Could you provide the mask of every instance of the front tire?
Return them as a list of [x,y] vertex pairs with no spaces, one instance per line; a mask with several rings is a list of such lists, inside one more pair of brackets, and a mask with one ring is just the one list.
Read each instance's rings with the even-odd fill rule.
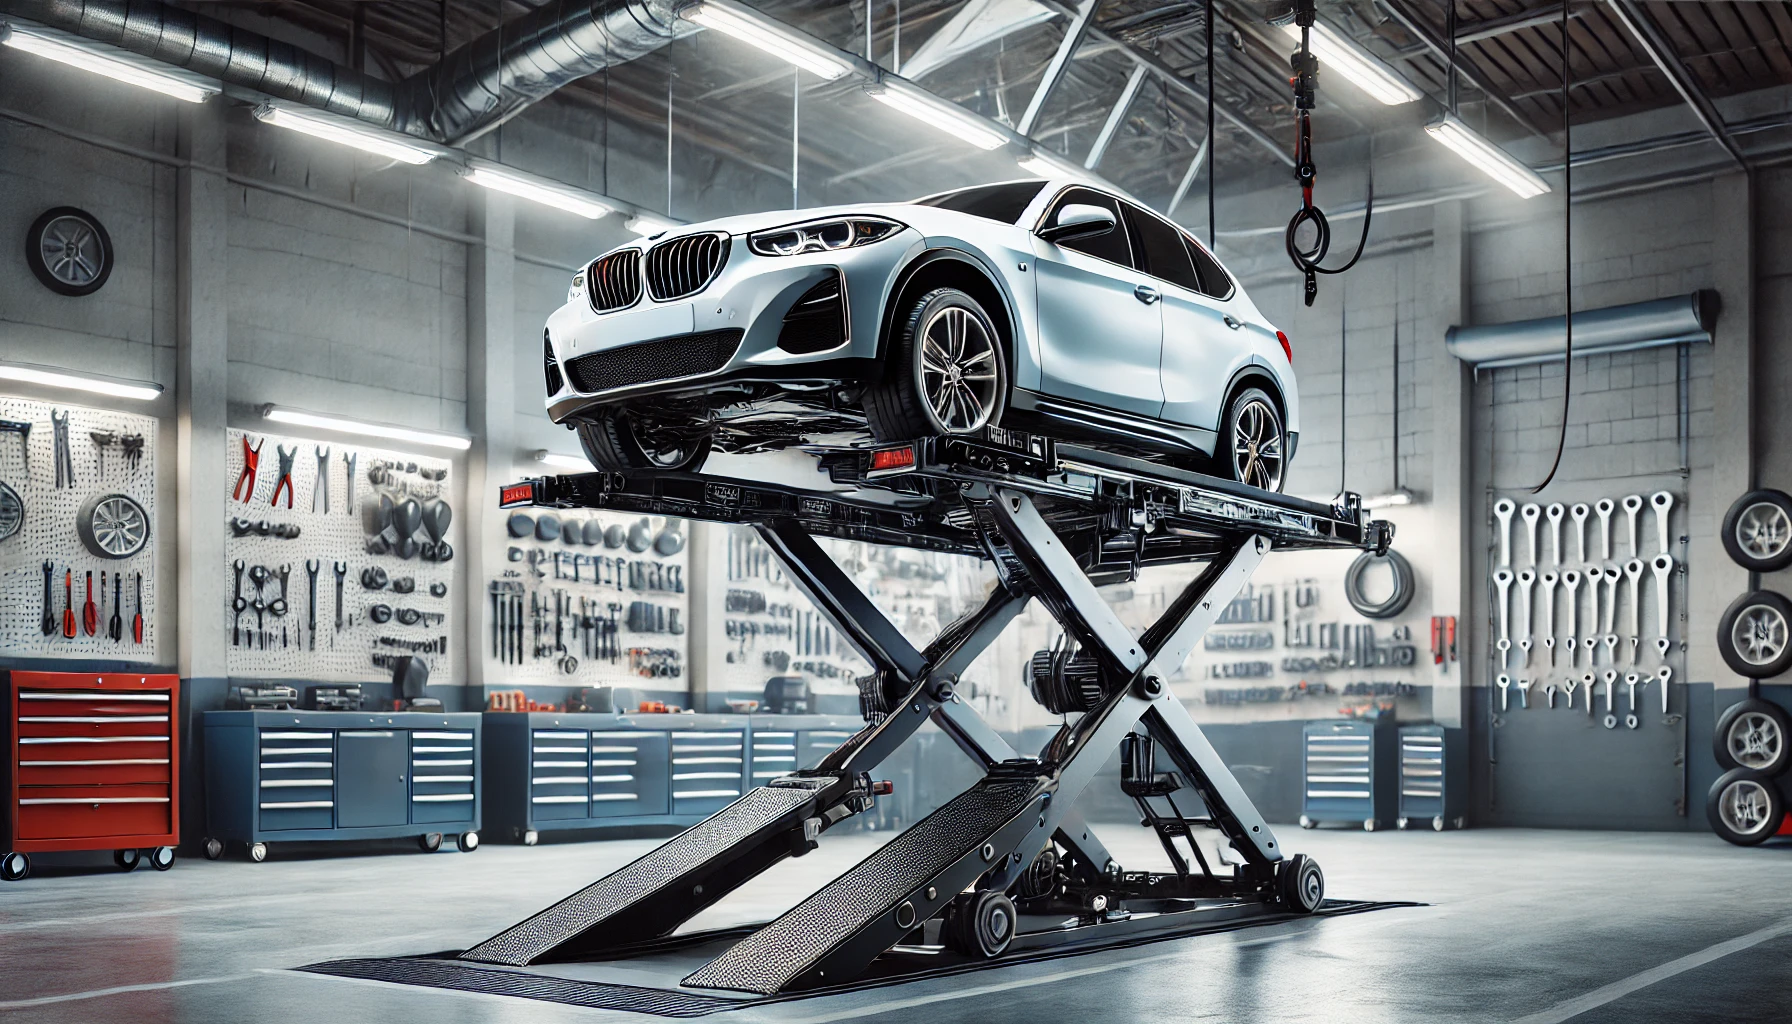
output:
[[577,434],[588,459],[599,471],[625,474],[645,470],[696,472],[701,468],[711,449],[712,437],[707,432],[694,436],[653,429],[625,411],[606,408],[592,418],[578,423]]
[[883,379],[867,391],[863,404],[871,434],[878,442],[895,442],[930,436],[974,434],[1000,422],[1008,399],[1009,375],[1000,339],[989,316],[977,300],[958,288],[938,287],[916,298],[902,312],[886,362]]
[[1261,387],[1249,386],[1235,394],[1227,407],[1216,452],[1217,460],[1233,480],[1272,492],[1282,491],[1286,467],[1287,439],[1282,415],[1274,399]]

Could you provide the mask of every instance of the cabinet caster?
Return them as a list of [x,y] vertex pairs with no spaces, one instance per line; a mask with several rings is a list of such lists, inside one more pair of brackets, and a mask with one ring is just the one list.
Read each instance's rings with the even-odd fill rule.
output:
[[268,849],[267,844],[260,842],[255,842],[248,845],[248,855],[250,860],[255,863],[260,863],[265,861],[268,855]]
[[539,833],[535,830],[528,830],[523,832],[521,839],[524,846],[533,846],[537,844],[539,840]]
[[425,852],[435,852],[439,850],[443,841],[443,835],[439,833],[428,833],[418,836],[418,845]]
[[480,838],[477,832],[466,832],[457,836],[456,843],[457,849],[463,853],[469,853],[474,851],[479,847]]
[[1445,819],[1441,816],[1435,816],[1432,821],[1432,826],[1434,831],[1441,832],[1445,830]]
[[206,859],[214,861],[221,859],[224,852],[224,845],[221,841],[214,838],[208,838],[203,841],[202,850],[203,854]]
[[17,881],[26,878],[30,872],[30,861],[26,854],[18,852],[7,852],[0,860],[0,880],[9,881]]
[[152,867],[158,871],[167,871],[173,867],[176,857],[176,852],[173,847],[163,846],[152,849],[149,854],[149,860]]
[[1299,817],[1298,822],[1299,826],[1303,829],[1312,829],[1316,827],[1316,822],[1304,814]]
[[1365,819],[1363,822],[1363,828],[1365,832],[1373,832],[1377,830],[1378,824],[1375,819]]
[[1410,820],[1404,817],[1396,818],[1396,826],[1398,830],[1407,830]]
[[122,871],[131,871],[137,867],[141,856],[140,851],[134,848],[115,850],[113,856],[114,863]]

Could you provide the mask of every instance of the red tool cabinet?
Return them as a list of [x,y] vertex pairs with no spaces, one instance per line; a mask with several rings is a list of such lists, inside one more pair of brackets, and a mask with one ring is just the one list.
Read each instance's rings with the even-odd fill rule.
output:
[[7,674],[5,728],[7,795],[5,842],[0,845],[0,880],[18,880],[30,872],[30,853],[112,849],[117,866],[129,870],[145,855],[158,870],[172,867],[178,836],[179,800],[179,679],[174,675],[13,671]]

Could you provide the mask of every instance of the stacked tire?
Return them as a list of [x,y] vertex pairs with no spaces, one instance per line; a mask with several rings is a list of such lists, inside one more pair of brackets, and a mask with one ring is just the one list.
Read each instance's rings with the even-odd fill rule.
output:
[[[1753,696],[1723,711],[1713,736],[1713,753],[1723,773],[1708,792],[1706,808],[1709,824],[1723,839],[1738,845],[1756,845],[1779,832],[1786,813],[1786,802],[1777,780],[1792,764],[1792,731],[1786,711],[1778,704]],[[1778,676],[1792,667],[1792,601],[1772,590],[1755,590],[1736,599],[1720,619],[1717,638],[1720,656],[1732,670],[1752,681]],[[1744,495],[1733,504],[1722,522],[1722,544],[1733,561],[1752,572],[1773,572],[1792,564],[1792,497],[1778,490],[1757,490]]]

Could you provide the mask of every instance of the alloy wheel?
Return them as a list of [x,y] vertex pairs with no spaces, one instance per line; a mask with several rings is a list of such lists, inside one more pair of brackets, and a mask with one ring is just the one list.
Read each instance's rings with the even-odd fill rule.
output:
[[1735,527],[1735,542],[1750,556],[1763,561],[1770,560],[1782,554],[1792,542],[1792,518],[1778,505],[1772,502],[1762,501],[1747,506],[1737,519]]
[[1733,645],[1742,659],[1749,664],[1759,666],[1771,663],[1781,655],[1788,643],[1788,623],[1778,610],[1766,605],[1756,605],[1746,609],[1737,618],[1731,633]]
[[917,376],[923,398],[937,427],[944,433],[971,433],[987,425],[998,401],[997,353],[994,340],[981,320],[962,306],[946,306],[931,316],[921,331],[921,345],[917,347]]
[[104,244],[91,223],[77,216],[63,215],[55,218],[45,226],[39,240],[40,254],[45,267],[55,279],[70,287],[85,289],[99,278],[105,263]]
[[1761,782],[1750,779],[1740,779],[1730,784],[1720,796],[1718,812],[1724,824],[1739,835],[1752,835],[1774,824],[1770,819],[1772,800]]
[[1279,417],[1271,404],[1264,398],[1253,397],[1243,404],[1234,415],[1231,442],[1234,478],[1243,483],[1271,491],[1279,490],[1284,466],[1284,438]]
[[1739,766],[1763,771],[1779,760],[1784,739],[1777,722],[1771,716],[1758,712],[1750,711],[1741,715],[1731,724],[1727,734],[1728,749],[1731,756]]

